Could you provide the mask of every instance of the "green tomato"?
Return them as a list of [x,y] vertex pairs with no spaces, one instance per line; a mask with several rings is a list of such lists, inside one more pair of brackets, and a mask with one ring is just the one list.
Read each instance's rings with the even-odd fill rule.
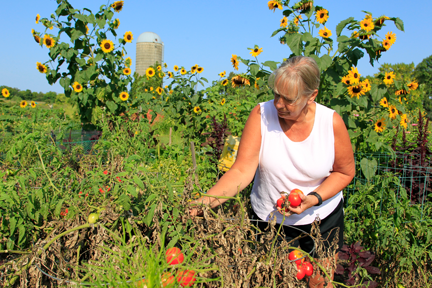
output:
[[99,215],[96,213],[91,213],[88,218],[88,222],[91,224],[92,224],[96,223],[99,219]]

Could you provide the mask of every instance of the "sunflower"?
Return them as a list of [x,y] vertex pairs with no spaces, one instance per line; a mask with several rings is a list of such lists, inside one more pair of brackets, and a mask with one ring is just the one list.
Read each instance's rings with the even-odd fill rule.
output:
[[376,18],[375,24],[376,26],[380,26],[383,25],[383,24],[385,20],[389,20],[390,18],[386,16],[383,16],[379,17],[377,20]]
[[282,10],[282,4],[277,1],[270,1],[269,0],[268,5],[269,10],[273,10],[273,13],[277,7],[278,9]]
[[131,73],[131,69],[130,68],[127,68],[123,69],[123,74],[126,75],[130,75]]
[[383,129],[384,131],[386,125],[384,121],[384,118],[379,119],[375,124],[375,126],[374,130],[379,133],[383,132]]
[[80,92],[83,90],[83,86],[79,83],[78,82],[74,82],[74,84],[72,86],[75,92],[79,93]]
[[23,108],[24,108],[28,105],[26,101],[24,100],[23,99],[20,103],[20,107]]
[[383,82],[387,85],[389,85],[393,84],[394,80],[394,78],[397,76],[392,72],[385,72],[385,76]]
[[400,89],[400,90],[395,91],[395,94],[396,96],[409,94],[409,92],[404,89]]
[[241,86],[246,85],[250,86],[250,81],[247,79],[239,75],[235,76],[231,79],[232,83],[232,87],[235,88]]
[[124,3],[124,1],[117,1],[115,2],[110,6],[114,9],[115,12],[120,12],[122,10]]
[[193,75],[196,71],[198,67],[198,65],[195,65],[191,67],[191,72]]
[[319,30],[319,33],[318,33],[321,37],[325,38],[329,38],[332,34],[330,30],[325,27],[323,29]]
[[389,40],[385,39],[382,41],[382,46],[386,49],[384,50],[389,50],[392,44]]
[[226,103],[226,101],[224,97],[220,103],[222,106]]
[[370,38],[370,34],[360,34],[359,37],[359,39],[364,40],[368,40]]
[[328,12],[329,11],[325,9],[321,9],[316,12],[316,18],[317,22],[322,23],[320,24],[324,24],[327,21],[329,17]]
[[360,25],[362,29],[368,32],[374,29],[374,24],[370,18],[366,18],[360,22]]
[[132,43],[133,37],[133,35],[131,31],[127,31],[124,35],[124,40],[129,43]]
[[176,65],[175,64],[173,68],[174,70],[175,71],[177,72],[179,69],[180,68]]
[[120,24],[120,20],[119,19],[115,19],[113,23],[113,27],[114,29],[118,29]]
[[288,20],[286,16],[285,16],[281,19],[280,23],[281,21],[280,27],[286,27],[287,26],[287,22]]
[[385,37],[385,39],[389,41],[391,44],[391,45],[395,43],[396,39],[396,34],[390,31],[390,32],[387,33]]
[[407,125],[409,121],[407,118],[407,115],[406,114],[402,114],[401,117],[400,125],[405,129],[407,129]]
[[39,62],[37,62],[36,65],[37,66],[37,70],[41,73],[46,73],[47,71],[47,67],[41,63]]
[[168,67],[167,63],[164,63],[164,68],[167,68]]
[[165,77],[165,73],[163,72],[159,72],[161,73],[158,73],[159,78],[164,78]]
[[161,65],[158,65],[157,68],[158,71],[161,71],[162,69]]
[[361,74],[358,73],[358,68],[351,67],[351,69],[352,70],[348,71],[348,75],[351,79],[352,84],[356,84],[360,82],[360,78]]
[[302,19],[302,16],[300,15],[296,17],[295,17],[293,21],[294,25],[298,26],[299,22],[299,19]]
[[407,85],[408,86],[410,90],[416,90],[418,87],[419,86],[417,82],[412,82]]
[[193,110],[196,114],[201,113],[201,110],[199,106],[195,106],[193,109]]
[[256,46],[255,45],[254,49],[252,49],[250,53],[253,57],[257,57],[262,51],[262,48],[260,48]]
[[102,50],[104,53],[108,53],[114,50],[114,45],[112,41],[107,39],[106,39],[102,41],[100,45]]
[[357,97],[358,100],[360,96],[365,94],[365,90],[363,86],[360,83],[359,85],[351,86],[348,87],[348,92],[351,97],[351,98],[356,97]]
[[388,102],[385,96],[384,98],[380,100],[380,105],[384,107],[388,107]]
[[351,38],[358,38],[359,36],[359,35],[358,31],[354,31],[351,36]]
[[161,95],[163,91],[164,90],[160,87],[158,87],[155,89],[158,94]]
[[167,71],[168,75],[169,78],[173,78],[173,73],[169,71],[168,72]]
[[369,79],[365,79],[364,81],[360,82],[360,83],[363,87],[365,91],[365,92],[369,92],[371,89],[371,85],[369,81]]
[[150,87],[150,91],[153,91],[153,87]]
[[125,60],[125,64],[127,67],[131,67],[132,63],[132,61],[130,57],[127,57]]
[[181,74],[183,75],[187,73],[186,69],[182,68],[180,71]]
[[150,67],[146,69],[146,76],[149,77],[153,77],[155,74],[155,70],[151,67]]
[[121,100],[124,101],[128,100],[129,96],[130,95],[126,92],[121,92],[119,97],[120,97]]
[[226,71],[222,71],[224,72],[219,73],[219,75],[221,78],[225,77],[226,73]]
[[37,24],[38,24],[40,19],[40,15],[38,14],[37,13],[35,21],[36,23]]
[[40,36],[39,36],[35,34],[33,36],[35,40],[39,45],[40,43]]
[[197,70],[198,73],[202,73],[204,69],[203,67],[198,67]]
[[6,98],[8,98],[10,95],[10,93],[8,89],[7,88],[3,88],[2,91],[2,95]]
[[259,77],[257,78],[256,79],[254,85],[256,89],[259,89],[258,80],[261,78]]
[[395,119],[398,114],[398,111],[394,105],[389,105],[389,111],[390,115],[388,116],[392,119]]
[[33,101],[31,101],[31,106],[32,108],[36,108],[36,103]]
[[231,61],[233,66],[235,70],[238,70],[238,65],[239,63],[237,59],[237,55],[232,54],[232,56]]
[[55,40],[48,35],[45,35],[43,41],[43,45],[44,43],[47,48],[52,48],[55,44]]
[[89,29],[87,25],[85,25],[86,30],[86,34],[90,33],[89,32]]
[[225,79],[220,83],[224,86],[226,86],[228,84],[229,80],[227,79]]
[[341,82],[347,85],[350,85],[355,83],[352,83],[351,77],[348,75],[347,75],[343,77],[342,78]]

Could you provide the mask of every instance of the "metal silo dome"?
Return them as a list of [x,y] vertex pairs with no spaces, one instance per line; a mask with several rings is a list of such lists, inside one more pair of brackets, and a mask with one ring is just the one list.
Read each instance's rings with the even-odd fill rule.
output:
[[164,45],[159,35],[153,32],[144,32],[137,38],[136,47],[136,67],[135,71],[140,75],[145,75],[145,72],[148,67],[153,66],[157,62],[160,64],[162,64],[164,56]]

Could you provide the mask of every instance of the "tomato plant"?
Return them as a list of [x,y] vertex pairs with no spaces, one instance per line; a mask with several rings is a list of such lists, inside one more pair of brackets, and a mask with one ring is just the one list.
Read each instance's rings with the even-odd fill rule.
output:
[[[303,256],[303,252],[302,254],[299,250],[294,250],[290,252],[288,256],[290,258],[288,259],[292,261],[296,260],[295,263],[298,265],[302,264],[304,261],[304,259],[301,259]],[[299,259],[301,260],[298,260],[296,259]]]
[[166,252],[166,260],[168,264],[173,265],[179,264],[183,263],[184,259],[184,256],[180,249],[176,247],[172,247],[174,248],[169,248]]
[[191,270],[184,270],[186,271],[182,271],[178,272],[177,276],[177,280],[182,287],[189,287],[193,285],[196,280],[195,275],[195,271]]

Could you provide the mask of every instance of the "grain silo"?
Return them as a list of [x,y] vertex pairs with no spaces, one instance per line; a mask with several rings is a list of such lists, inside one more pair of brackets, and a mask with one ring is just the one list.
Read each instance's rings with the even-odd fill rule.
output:
[[135,71],[140,75],[145,75],[145,72],[148,67],[153,66],[157,62],[162,64],[164,55],[164,45],[160,37],[156,33],[150,32],[143,32],[138,38],[136,44],[136,67]]

